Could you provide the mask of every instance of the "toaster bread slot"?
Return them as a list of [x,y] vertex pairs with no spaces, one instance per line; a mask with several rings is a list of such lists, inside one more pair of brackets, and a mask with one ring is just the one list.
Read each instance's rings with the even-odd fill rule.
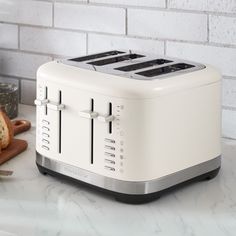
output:
[[172,62],[172,61],[164,59],[157,59],[153,60],[144,62],[122,67],[114,68],[116,70],[127,72],[141,69],[154,66],[159,65],[160,65]]
[[179,64],[175,64],[163,67],[153,69],[144,71],[135,74],[141,75],[147,77],[152,77],[161,75],[175,72],[188,69],[194,67],[194,66],[189,64],[183,63],[177,63]]
[[102,53],[94,54],[86,56],[75,58],[69,60],[72,61],[81,62],[86,61],[96,59],[109,56],[114,56],[119,54],[123,54],[124,52],[119,51],[115,50],[116,51],[109,51]]
[[[94,147],[94,119],[91,119],[91,164],[93,164],[94,160],[94,149],[93,151]],[[91,110],[93,113],[94,109],[94,99],[91,99]]]
[[115,63],[124,61],[129,60],[135,59],[137,58],[144,57],[144,55],[134,54],[129,54],[127,55],[119,56],[106,59],[96,61],[87,63],[88,64],[90,64],[96,66],[102,66]]

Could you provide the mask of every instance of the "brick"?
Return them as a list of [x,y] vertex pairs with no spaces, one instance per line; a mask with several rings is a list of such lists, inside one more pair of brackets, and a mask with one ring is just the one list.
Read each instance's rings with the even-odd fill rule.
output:
[[77,29],[81,30],[90,31],[107,32],[117,34],[125,34],[125,10],[120,8],[103,7],[97,6],[79,5],[60,3],[55,3],[55,26],[57,27],[64,28]]
[[28,27],[20,27],[20,49],[29,51],[45,53],[58,55],[75,56],[86,54],[86,33],[71,32],[59,30],[49,29],[44,29]]
[[96,3],[109,4],[120,5],[137,6],[157,7],[161,7],[164,8],[166,4],[165,5],[165,0],[128,0],[130,1],[124,0],[90,0],[91,3]]
[[216,16],[212,15],[209,19],[209,27],[210,31],[209,36],[210,42],[219,43],[236,45],[236,17]]
[[16,25],[4,24],[0,24],[0,48],[1,48],[17,49],[18,47],[18,27]]
[[223,137],[232,138],[232,139],[236,139],[236,110],[227,110],[223,109],[222,114],[222,133]]
[[19,101],[23,104],[30,105],[34,105],[34,101],[36,97],[36,83],[35,81],[21,80],[21,101]]
[[124,37],[117,36],[101,35],[93,34],[89,34],[88,41],[88,45],[89,53],[92,53],[104,51],[112,49],[119,49],[130,50],[128,49],[142,51],[151,53],[164,54],[164,42],[153,40],[143,39]]
[[220,69],[223,74],[227,76],[236,76],[236,68],[235,64],[236,58],[236,49],[231,48],[211,46],[203,45],[199,45],[187,43],[167,42],[167,47],[166,52],[168,56],[178,57],[181,58],[189,60],[197,61],[198,62],[211,64],[215,66]]
[[203,42],[207,40],[207,16],[203,14],[185,13],[174,12],[160,11],[148,10],[132,9],[128,9],[128,34],[133,35],[137,35],[142,36],[159,38],[176,39],[184,40],[201,41]]
[[36,77],[36,72],[39,66],[51,60],[51,57],[38,55],[29,54],[17,52],[7,51],[0,50],[0,59],[1,63],[0,64],[0,68],[1,74],[6,75],[22,77],[26,78],[35,79]]
[[222,96],[223,100],[222,104],[223,106],[234,107],[236,108],[236,78],[234,79],[223,79],[223,83]]
[[10,5],[8,1],[0,1],[0,21],[1,21],[26,24],[36,25],[47,26],[51,26],[52,24],[52,3],[46,2],[37,1],[25,0],[20,1],[18,0],[10,0]]
[[170,8],[183,9],[188,10],[207,11],[220,12],[235,13],[236,11],[236,1],[234,0],[189,0],[168,0],[168,7]]

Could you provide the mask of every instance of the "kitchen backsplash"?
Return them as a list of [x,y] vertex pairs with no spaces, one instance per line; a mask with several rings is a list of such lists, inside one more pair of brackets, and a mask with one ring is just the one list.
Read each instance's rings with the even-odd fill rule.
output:
[[224,76],[223,85],[223,136],[236,139],[236,0],[230,0],[98,0],[41,1],[31,0],[0,0],[0,80],[13,82],[18,84],[21,92],[20,101],[25,104],[32,104],[35,97],[35,76],[37,68],[42,64],[56,58],[72,57],[111,49],[133,49],[193,60],[218,66]]

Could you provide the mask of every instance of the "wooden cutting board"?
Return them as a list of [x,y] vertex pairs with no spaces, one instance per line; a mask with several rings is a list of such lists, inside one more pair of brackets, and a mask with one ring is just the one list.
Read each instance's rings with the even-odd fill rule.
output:
[[[28,144],[27,143],[25,140],[15,139],[13,139],[12,143],[5,149],[1,151],[0,156],[0,165],[7,161],[16,156],[27,149]],[[22,120],[12,121],[14,133],[14,135],[24,132],[29,129],[30,129],[31,126],[29,121]]]
[[15,139],[14,138],[12,142],[6,149],[2,150],[2,151],[0,155],[0,165],[14,157],[27,149],[28,144],[27,143],[25,140]]

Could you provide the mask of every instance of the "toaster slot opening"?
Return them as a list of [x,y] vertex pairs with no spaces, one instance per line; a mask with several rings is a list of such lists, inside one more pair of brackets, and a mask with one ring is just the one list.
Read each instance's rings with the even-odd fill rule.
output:
[[115,63],[120,62],[127,60],[130,60],[142,57],[144,57],[144,55],[134,54],[127,54],[129,55],[119,56],[116,57],[100,60],[97,61],[86,63],[89,64],[96,66],[102,66]]
[[127,72],[141,69],[154,66],[159,65],[160,65],[172,62],[172,61],[164,59],[157,59],[153,60],[144,62],[131,65],[127,66],[119,67],[114,69],[117,70]]
[[194,66],[189,64],[183,63],[180,63],[176,64],[168,66],[158,68],[144,71],[137,73],[136,74],[148,77],[152,77],[161,75],[171,73],[178,71],[184,70],[187,69],[194,67]]
[[[46,85],[45,90],[45,99],[48,99],[48,88]],[[49,114],[48,113],[48,109],[46,105],[45,107],[45,115]]]
[[[112,134],[112,123],[110,120],[109,125],[108,129],[109,127],[109,134]],[[112,115],[112,103],[109,103],[109,115]]]
[[70,59],[68,60],[72,61],[81,62],[91,60],[100,58],[109,56],[113,56],[114,54],[114,56],[119,54],[123,54],[124,52],[119,51],[115,50],[113,51],[109,51],[102,53],[94,54],[86,56],[76,58]]
[[[62,117],[62,112],[60,109],[59,114],[59,153],[61,153],[61,131]],[[63,92],[59,91],[59,104],[63,103],[62,102],[62,93]]]
[[[91,148],[90,146],[91,150],[91,156],[90,161],[92,165],[94,161],[94,119],[91,119],[91,133],[90,138],[91,136],[91,142],[90,140],[91,144]],[[91,110],[93,113],[94,109],[94,99],[91,99]]]

